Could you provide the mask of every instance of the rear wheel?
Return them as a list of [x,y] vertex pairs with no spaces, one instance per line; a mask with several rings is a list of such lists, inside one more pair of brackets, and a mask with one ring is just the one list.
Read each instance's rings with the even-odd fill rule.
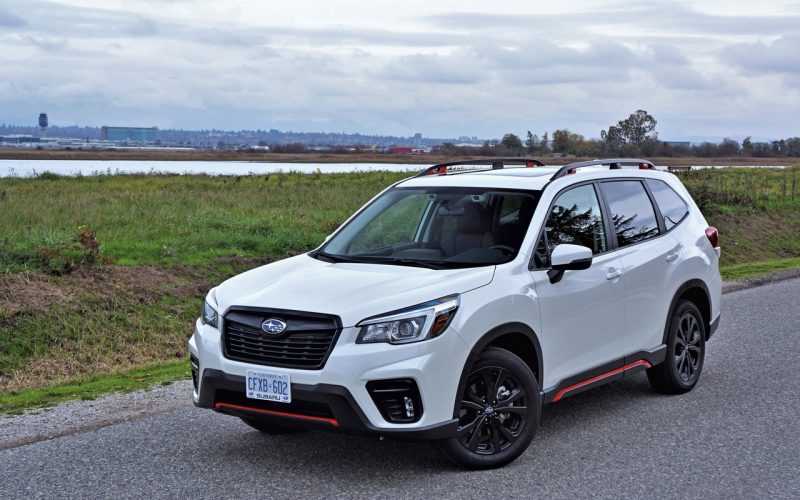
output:
[[253,418],[239,417],[243,422],[252,428],[266,434],[270,434],[275,435],[296,433],[304,430],[301,428],[285,424],[277,423],[273,421],[262,420]]
[[541,399],[537,380],[525,362],[511,352],[497,348],[488,348],[479,357],[469,373],[464,391],[461,396],[458,416],[459,420],[456,436],[436,444],[447,457],[460,466],[472,469],[486,469],[504,465],[512,461],[525,451],[534,436],[539,423],[541,407]]
[[693,388],[699,379],[703,367],[705,347],[705,327],[701,313],[695,304],[682,299],[678,304],[671,320],[667,341],[667,355],[664,362],[647,370],[648,379],[656,391],[668,394],[678,394],[687,392]]

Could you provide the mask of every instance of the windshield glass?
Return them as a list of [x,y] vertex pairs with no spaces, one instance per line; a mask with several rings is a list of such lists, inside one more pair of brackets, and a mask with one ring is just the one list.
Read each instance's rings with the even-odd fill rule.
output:
[[538,192],[476,188],[394,188],[372,202],[333,237],[313,256],[332,261],[364,262],[444,268],[481,266],[508,262],[515,257],[526,233],[538,199]]

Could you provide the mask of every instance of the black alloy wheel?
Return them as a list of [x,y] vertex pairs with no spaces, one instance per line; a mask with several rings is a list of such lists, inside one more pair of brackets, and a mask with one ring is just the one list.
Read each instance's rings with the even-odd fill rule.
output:
[[674,361],[676,368],[681,380],[685,383],[693,383],[699,375],[699,370],[702,359],[702,352],[700,344],[702,333],[700,328],[700,324],[693,314],[686,312],[678,319],[678,323],[675,341],[675,350]]
[[457,410],[458,425],[455,437],[438,443],[439,448],[452,460],[460,466],[472,469],[481,469],[497,467],[513,461],[524,451],[534,436],[539,423],[541,408],[541,399],[538,382],[527,364],[511,352],[497,348],[486,348],[470,370]]
[[667,338],[667,353],[665,361],[647,370],[647,375],[651,384],[656,391],[667,394],[679,394],[687,392],[693,388],[698,381],[703,368],[705,348],[705,324],[701,313],[695,304],[685,300],[678,303],[670,320]]
[[527,411],[526,400],[527,394],[523,385],[511,372],[499,366],[486,366],[471,372],[460,406],[458,434],[459,441],[469,450],[479,454],[492,454],[506,449],[518,439],[525,424]]

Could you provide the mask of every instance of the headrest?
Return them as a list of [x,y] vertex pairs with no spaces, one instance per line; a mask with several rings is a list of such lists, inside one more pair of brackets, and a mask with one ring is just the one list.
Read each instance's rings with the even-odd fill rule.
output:
[[459,232],[485,232],[490,230],[485,210],[479,203],[472,202],[464,203],[464,214],[458,220],[457,228]]

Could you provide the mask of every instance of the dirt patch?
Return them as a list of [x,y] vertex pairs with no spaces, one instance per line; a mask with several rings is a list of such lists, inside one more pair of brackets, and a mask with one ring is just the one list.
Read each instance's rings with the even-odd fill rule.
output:
[[86,269],[80,269],[68,275],[54,276],[36,272],[27,272],[0,276],[0,316],[11,317],[23,312],[47,312],[57,305],[75,304],[76,300],[87,292],[101,297],[106,297],[109,305],[114,304],[114,298],[123,295],[136,296],[142,304],[150,304],[167,293],[182,298],[195,295],[200,292],[206,284],[204,278],[197,272],[188,266],[178,266],[168,269],[155,266],[137,266],[133,267],[113,266],[102,266]]
[[181,358],[186,355],[186,343],[199,312],[202,299],[220,276],[213,268],[182,266],[167,267],[151,266],[123,266],[107,265],[76,270],[69,275],[55,276],[34,272],[0,276],[0,391],[11,391],[31,387],[40,387],[93,374],[137,367],[147,364]]

